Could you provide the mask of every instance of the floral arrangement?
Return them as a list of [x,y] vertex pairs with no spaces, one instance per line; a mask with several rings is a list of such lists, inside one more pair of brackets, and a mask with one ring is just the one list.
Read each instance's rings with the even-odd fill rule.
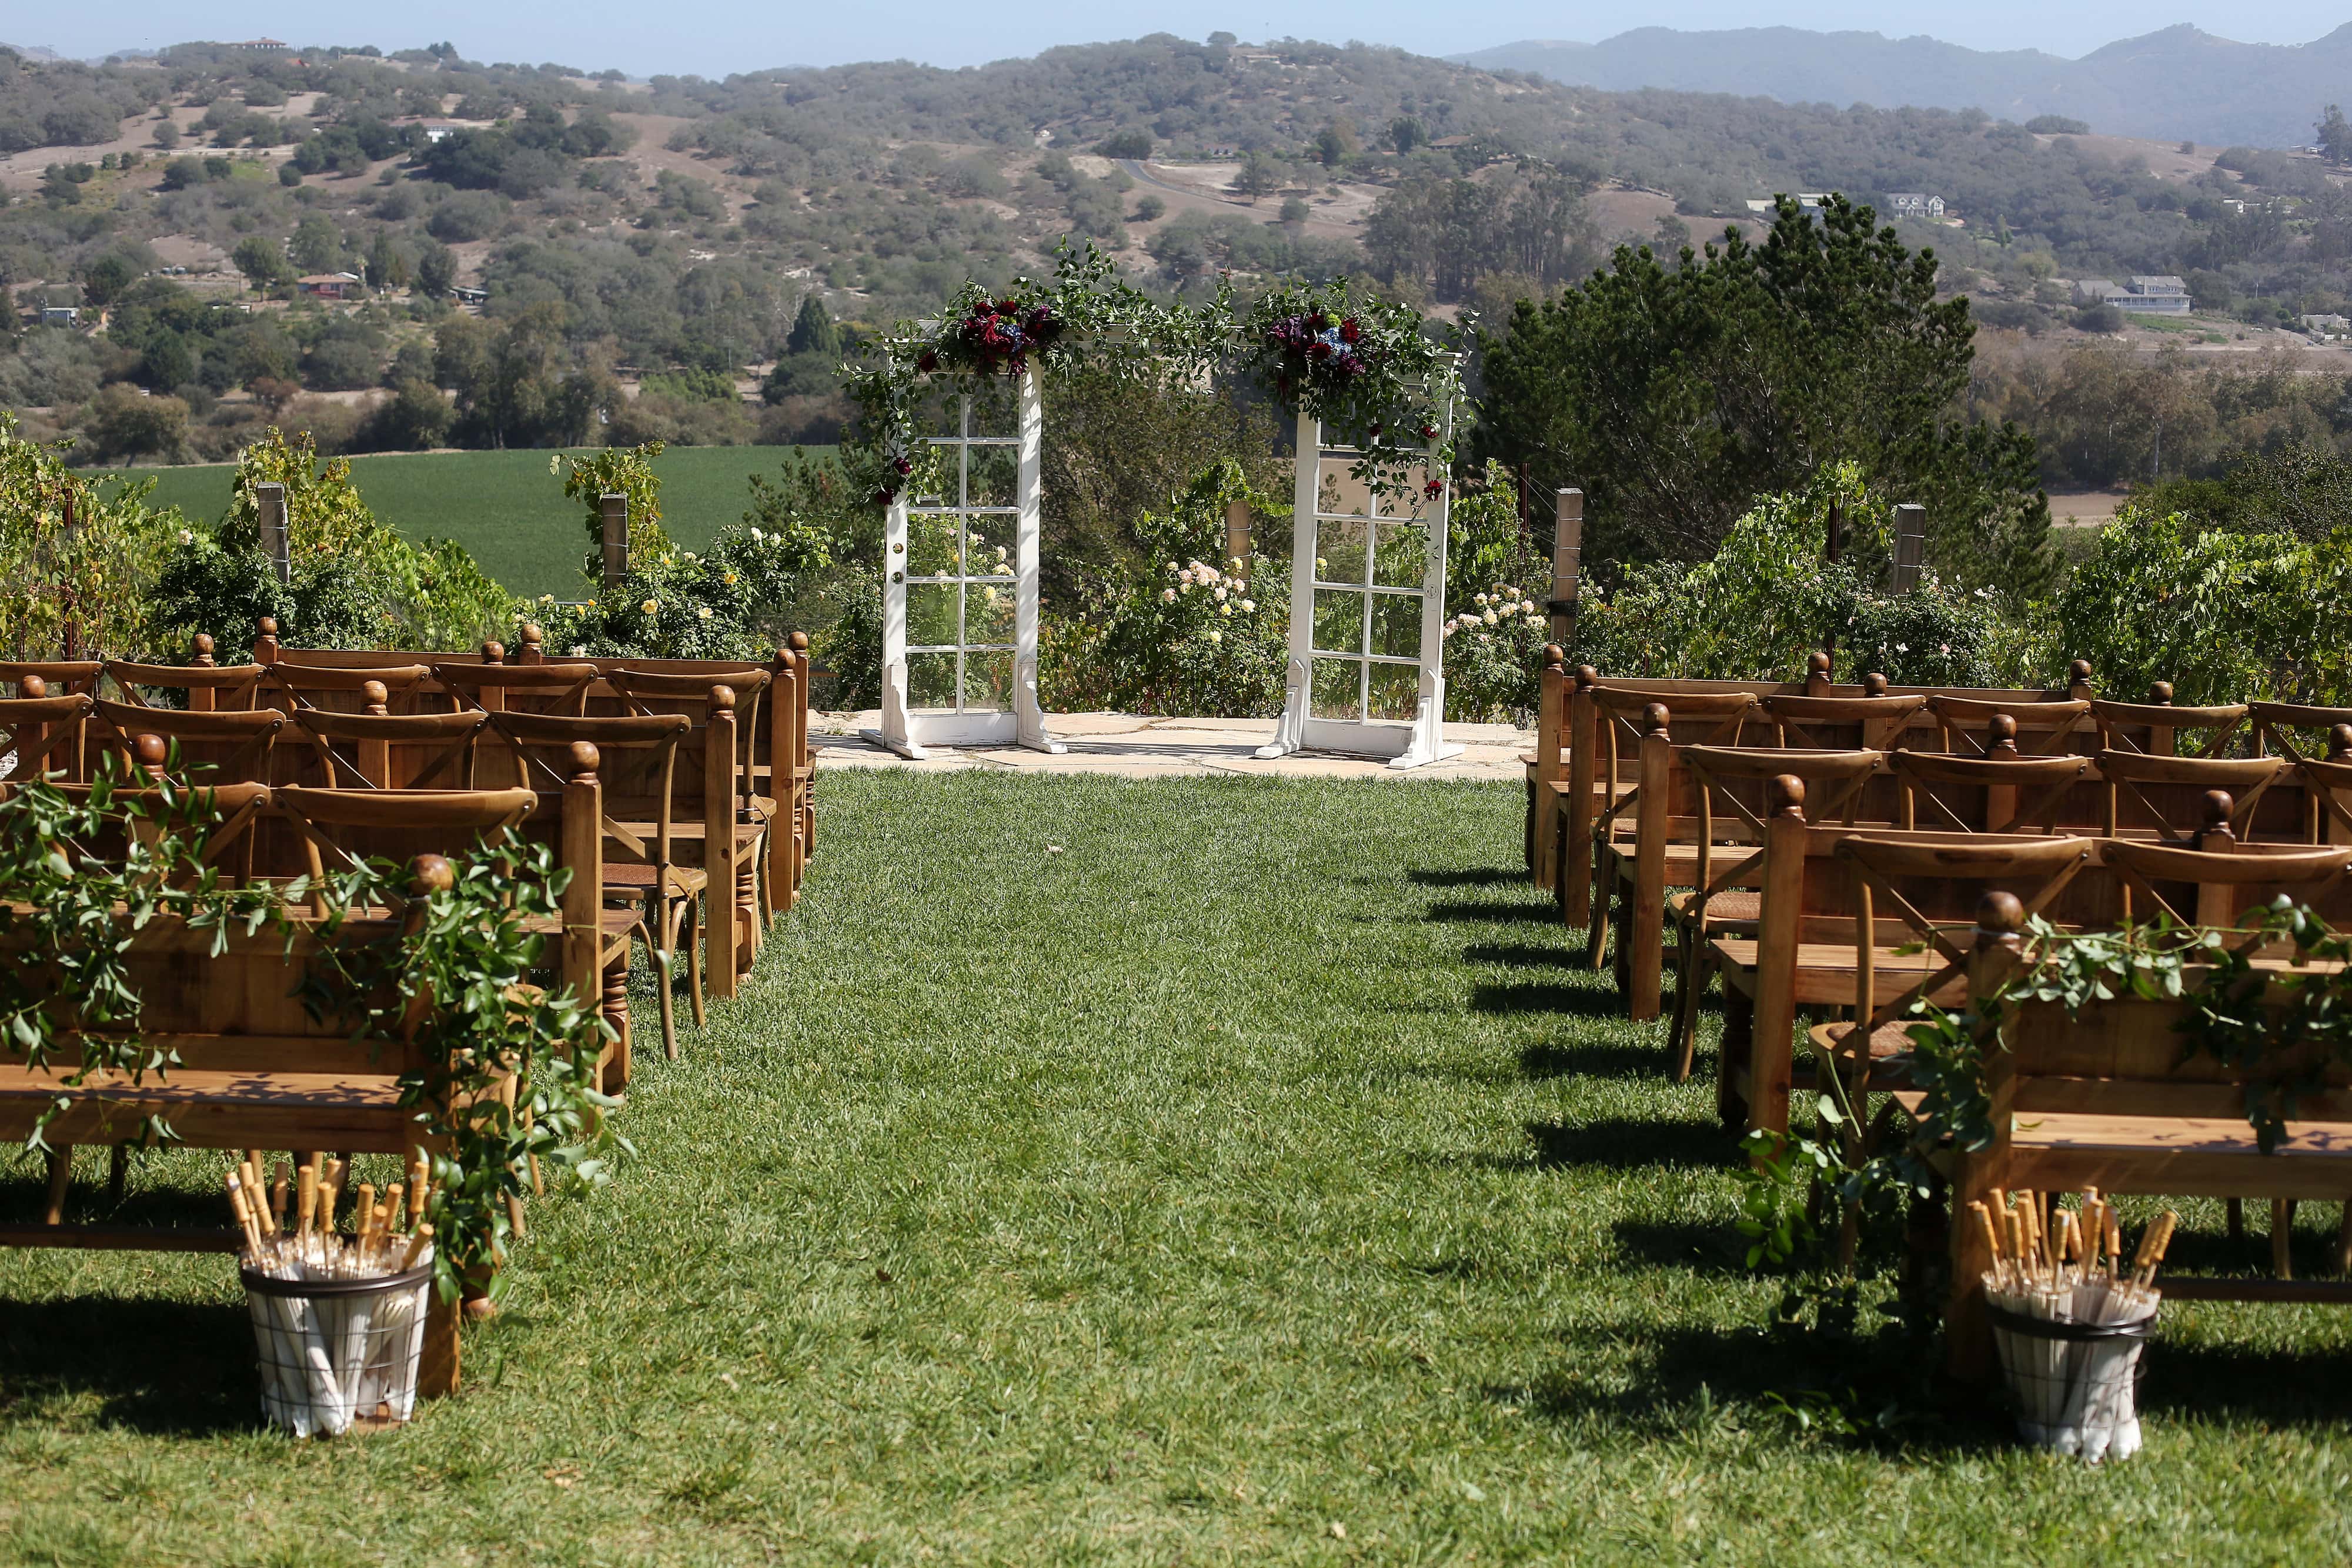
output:
[[[1421,313],[1403,304],[1359,296],[1344,277],[1325,285],[1282,284],[1262,296],[1241,326],[1245,371],[1284,408],[1315,416],[1326,425],[1327,438],[1359,447],[1367,455],[1360,473],[1389,470],[1431,458],[1442,472],[1454,456],[1449,425],[1451,405],[1459,390],[1455,353],[1426,334]],[[1444,487],[1434,477],[1423,486],[1433,496]]]
[[[1022,277],[995,294],[967,282],[939,323],[899,322],[892,332],[866,346],[865,361],[848,370],[847,390],[859,415],[841,455],[875,506],[887,507],[909,486],[928,481],[916,471],[923,455],[915,434],[915,414],[929,377],[945,373],[1055,375],[1092,362],[1139,379],[1195,372],[1211,362],[1228,300],[1224,290],[1198,310],[1160,305],[1120,278],[1111,259],[1090,243],[1075,248],[1066,237],[1056,251],[1055,275],[1050,282]],[[1115,341],[1118,351],[1096,357],[1087,351]]]

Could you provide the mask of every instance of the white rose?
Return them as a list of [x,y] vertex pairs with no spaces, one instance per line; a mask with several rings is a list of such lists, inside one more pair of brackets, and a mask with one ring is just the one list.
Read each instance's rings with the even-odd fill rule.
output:
[[1206,635],[1209,642],[1213,644],[1221,643],[1222,639],[1221,632],[1213,628],[1207,632]]
[[1242,599],[1239,604],[1244,612],[1254,612],[1255,608],[1255,601],[1251,599]]
[[1171,588],[1163,591],[1161,597],[1164,602],[1173,602],[1178,597],[1176,591]]
[[1223,586],[1218,586],[1213,591],[1214,598],[1221,602],[1224,601],[1228,597],[1228,590]]
[[1223,603],[1220,609],[1220,613],[1223,616],[1229,618],[1234,614],[1235,607],[1231,603]]
[[1493,610],[1486,611],[1483,617],[1484,623],[1489,625],[1498,624],[1498,617]]

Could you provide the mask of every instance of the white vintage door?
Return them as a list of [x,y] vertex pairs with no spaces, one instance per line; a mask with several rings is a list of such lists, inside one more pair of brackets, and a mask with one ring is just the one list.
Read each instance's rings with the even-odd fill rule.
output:
[[954,434],[924,438],[946,456],[945,494],[918,497],[901,492],[885,523],[883,726],[867,737],[908,758],[922,758],[925,746],[1024,746],[1056,753],[1065,748],[1046,734],[1037,695],[1042,401],[1037,373],[1033,369],[1020,377],[1011,400],[959,392],[948,400],[957,423]]
[[1275,741],[1255,755],[1271,758],[1306,748],[1388,758],[1391,768],[1412,768],[1460,753],[1461,747],[1444,744],[1443,620],[1448,495],[1425,495],[1423,484],[1444,472],[1434,461],[1410,472],[1406,494],[1385,494],[1352,474],[1359,452],[1323,444],[1321,424],[1303,413],[1297,422],[1290,656],[1286,705]]

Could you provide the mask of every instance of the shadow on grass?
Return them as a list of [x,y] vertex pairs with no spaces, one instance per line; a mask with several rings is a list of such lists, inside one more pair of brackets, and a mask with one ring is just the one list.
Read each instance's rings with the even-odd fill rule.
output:
[[2310,1351],[2266,1351],[2228,1344],[2176,1344],[2165,1343],[2160,1332],[2145,1354],[2148,1371],[2138,1394],[2142,1411],[2156,1416],[2198,1416],[2248,1420],[2266,1425],[2339,1425],[2343,1416],[2342,1389],[2352,1386],[2352,1350]]
[[1419,885],[1437,887],[1456,887],[1528,884],[1528,873],[1523,867],[1507,868],[1465,868],[1407,869],[1407,879]]
[[1445,900],[1433,902],[1427,910],[1426,920],[1438,923],[1507,924],[1551,923],[1557,918],[1553,904],[1541,901],[1496,902]]
[[1525,1128],[1535,1147],[1538,1166],[1545,1169],[1588,1165],[1629,1169],[1674,1165],[1725,1168],[1738,1162],[1738,1144],[1714,1124],[1654,1119],[1606,1118],[1572,1127],[1530,1121]]
[[1475,943],[1463,948],[1462,958],[1465,964],[1499,966],[1597,974],[1585,967],[1580,947],[1542,943]]
[[1467,1004],[1472,1012],[1501,1016],[1543,1014],[1608,1019],[1622,1018],[1623,1003],[1612,988],[1589,981],[1568,982],[1547,980],[1475,985]]
[[1728,1223],[1645,1222],[1620,1220],[1611,1226],[1621,1255],[1629,1264],[1748,1279],[1754,1275],[1745,1265],[1746,1242]]
[[[86,1165],[76,1170],[77,1179],[69,1190],[65,1217],[69,1221],[220,1230],[227,1224],[226,1208],[217,1193],[203,1193],[174,1186],[141,1187],[135,1166],[126,1196],[119,1205],[108,1202],[105,1178]],[[47,1214],[47,1185],[36,1165],[30,1178],[20,1167],[0,1181],[0,1222],[38,1223]]]
[[252,1427],[257,1424],[252,1330],[243,1307],[87,1295],[27,1303],[11,1301],[0,1318],[0,1408],[95,1395],[100,1422],[149,1434],[190,1437]]
[[1521,1072],[1527,1077],[1539,1080],[1572,1076],[1665,1082],[1668,1063],[1664,1045],[1563,1046],[1545,1044],[1528,1047],[1521,1052]]

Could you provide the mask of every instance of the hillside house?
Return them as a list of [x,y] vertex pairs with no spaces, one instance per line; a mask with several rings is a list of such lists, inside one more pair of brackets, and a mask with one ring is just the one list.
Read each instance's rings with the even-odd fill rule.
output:
[[1942,197],[1922,193],[1888,193],[1885,198],[1890,214],[1896,217],[1927,220],[1940,220],[1945,216],[1946,204]]
[[362,281],[358,275],[346,272],[304,276],[296,281],[301,294],[320,298],[341,300],[350,298],[359,290]]
[[40,324],[47,327],[77,328],[79,324],[79,308],[75,306],[55,305],[46,305],[41,308],[39,317]]
[[2329,340],[2352,334],[2352,319],[2341,314],[2326,313],[2302,314],[2299,321],[2306,331],[2318,338]]
[[2165,315],[2188,315],[2193,306],[2183,278],[2167,275],[2136,275],[2121,285],[2104,278],[2084,278],[2074,284],[2074,301],[2079,306],[2108,304],[2127,314]]

